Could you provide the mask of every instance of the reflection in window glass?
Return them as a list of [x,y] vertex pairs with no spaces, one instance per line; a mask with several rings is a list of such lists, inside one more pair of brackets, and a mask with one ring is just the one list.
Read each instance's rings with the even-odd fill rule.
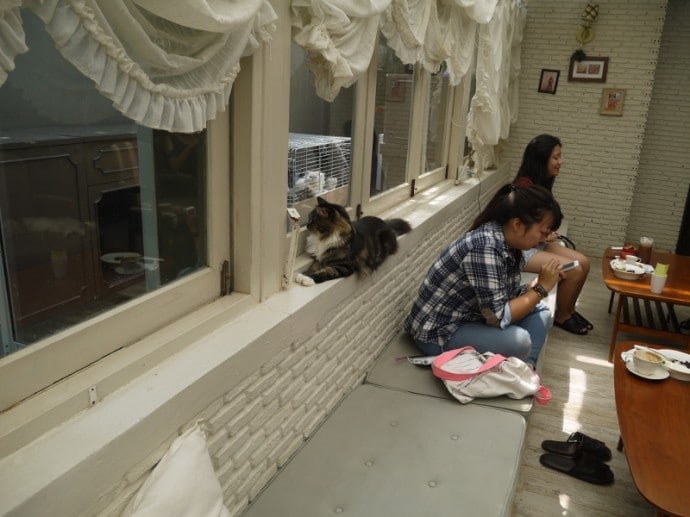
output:
[[378,47],[378,62],[377,73],[374,132],[374,143],[370,191],[373,195],[402,184],[406,181],[406,169],[409,140],[409,132],[413,100],[414,71],[412,67],[403,64],[385,42],[381,41]]
[[353,88],[343,89],[333,102],[328,102],[317,96],[314,85],[314,77],[308,66],[308,54],[304,49],[293,43],[291,61],[291,84],[288,153],[287,205],[297,209],[302,216],[302,223],[306,223],[306,215],[314,204],[314,196],[322,196],[332,202],[347,206],[350,198],[351,156],[351,136],[353,124]]
[[442,72],[430,76],[430,85],[428,99],[426,142],[424,171],[430,171],[443,166],[444,162],[442,157],[445,132],[446,109],[450,89],[449,84],[449,79],[447,73]]
[[0,247],[3,256],[0,265],[0,355],[7,354],[156,289],[206,265],[206,138],[205,131],[197,134],[175,134],[139,127],[116,111],[77,70],[60,56],[38,20],[25,10],[25,27],[29,52],[16,58],[16,67],[0,90]]

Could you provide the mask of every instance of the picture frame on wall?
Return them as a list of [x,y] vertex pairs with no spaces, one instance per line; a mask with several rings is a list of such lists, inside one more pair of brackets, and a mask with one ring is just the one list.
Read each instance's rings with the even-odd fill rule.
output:
[[587,57],[579,61],[575,60],[575,58],[571,58],[568,77],[568,81],[593,82],[606,82],[609,57]]
[[603,88],[601,97],[599,114],[603,115],[622,116],[625,96],[625,89],[615,88]]
[[542,69],[538,88],[538,92],[542,93],[555,94],[557,87],[560,74],[560,70]]

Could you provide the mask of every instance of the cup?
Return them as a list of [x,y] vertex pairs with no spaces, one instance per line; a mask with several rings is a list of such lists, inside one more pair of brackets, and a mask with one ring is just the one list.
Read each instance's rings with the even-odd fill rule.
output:
[[633,364],[637,372],[646,375],[652,374],[663,364],[663,358],[658,354],[650,350],[636,349],[633,352]]
[[635,255],[626,255],[625,260],[627,264],[637,264],[641,262],[641,258]]
[[658,294],[662,292],[667,279],[667,275],[659,275],[656,273],[652,273],[651,278],[651,282],[650,284],[652,292]]
[[651,263],[651,256],[653,244],[653,239],[649,237],[641,237],[638,251],[638,255],[640,258],[642,263],[647,264]]

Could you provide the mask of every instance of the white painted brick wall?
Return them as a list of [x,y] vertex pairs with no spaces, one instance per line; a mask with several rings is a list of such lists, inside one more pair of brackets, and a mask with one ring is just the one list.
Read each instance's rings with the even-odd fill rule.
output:
[[[502,148],[502,157],[510,172],[510,179],[516,173],[525,146],[530,139],[540,133],[550,133],[562,138],[564,165],[553,192],[561,204],[569,224],[569,235],[584,254],[598,257],[607,245],[623,242],[627,236],[644,139],[649,101],[651,97],[659,43],[665,15],[666,0],[614,0],[599,4],[599,16],[594,26],[595,39],[584,47],[587,55],[610,57],[606,83],[567,82],[570,55],[579,47],[575,37],[584,3],[567,0],[531,0],[528,5],[528,20],[522,47],[522,69],[520,83],[520,101],[518,121],[511,130],[510,142]],[[598,111],[602,88],[626,88],[624,111],[621,117],[600,115]],[[556,95],[538,93],[536,88],[543,68],[561,70]],[[658,171],[651,171],[658,183],[663,183]],[[687,146],[683,156],[688,158]]]
[[[259,492],[299,449],[343,398],[356,386],[363,382],[365,374],[383,348],[398,332],[428,268],[443,248],[467,229],[476,215],[478,207],[484,205],[503,181],[501,175],[495,175],[480,186],[475,186],[454,208],[453,215],[429,231],[425,228],[401,240],[401,250],[373,275],[375,280],[342,305],[333,308],[317,326],[319,330],[314,335],[293,343],[276,357],[268,357],[258,369],[223,396],[214,401],[187,425],[203,418],[209,434],[209,449],[224,495],[225,501],[232,515],[239,515]],[[117,517],[172,441],[174,437],[139,464],[111,494],[106,494],[94,514]]]
[[671,0],[668,5],[665,30],[662,39],[639,167],[639,173],[634,195],[627,235],[627,241],[636,242],[642,234],[652,236],[657,247],[674,250],[678,239],[678,233],[690,182],[690,97],[688,85],[690,81],[690,2],[683,0]]

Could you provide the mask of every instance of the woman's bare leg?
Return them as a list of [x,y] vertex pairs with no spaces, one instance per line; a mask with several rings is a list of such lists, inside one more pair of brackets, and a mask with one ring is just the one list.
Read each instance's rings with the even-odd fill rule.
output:
[[539,273],[543,264],[554,258],[563,264],[576,260],[580,263],[579,267],[565,273],[565,278],[558,283],[555,319],[558,323],[563,323],[573,315],[576,309],[576,303],[590,270],[590,263],[588,258],[581,253],[556,243],[547,243],[544,251],[537,251],[525,266],[525,271]]

